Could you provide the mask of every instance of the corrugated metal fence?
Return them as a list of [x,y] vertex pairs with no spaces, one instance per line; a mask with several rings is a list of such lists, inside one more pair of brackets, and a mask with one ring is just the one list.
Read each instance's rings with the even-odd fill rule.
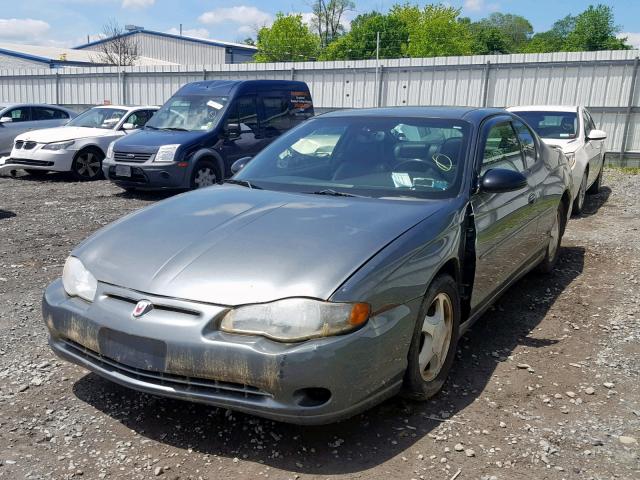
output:
[[384,60],[223,65],[192,67],[178,66],[172,67],[85,68],[58,70],[0,70],[0,102],[46,102],[77,106],[104,103],[161,104],[184,83],[206,79],[294,79],[308,82],[316,105],[319,109],[357,108],[378,106],[429,105],[502,106],[532,104],[581,104],[590,108],[599,127],[608,132],[607,147],[609,152],[640,152],[640,89],[636,88],[639,51],[574,52]]

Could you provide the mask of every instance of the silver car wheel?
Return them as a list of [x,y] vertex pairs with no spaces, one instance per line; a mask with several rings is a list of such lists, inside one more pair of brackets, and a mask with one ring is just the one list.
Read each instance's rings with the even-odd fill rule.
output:
[[550,232],[550,237],[548,249],[548,258],[554,258],[559,245],[560,225],[561,220],[560,219],[560,211],[558,211],[553,225]]
[[216,177],[215,173],[210,167],[204,167],[199,169],[196,173],[194,180],[195,185],[197,189],[207,187],[216,184]]
[[451,341],[453,326],[453,309],[450,297],[444,293],[439,293],[434,299],[427,312],[422,325],[422,333],[418,361],[422,378],[426,381],[432,381],[438,376],[445,362]]
[[84,178],[90,179],[95,177],[100,171],[101,167],[101,163],[99,158],[92,152],[88,152],[81,155],[76,159],[76,170],[77,174]]

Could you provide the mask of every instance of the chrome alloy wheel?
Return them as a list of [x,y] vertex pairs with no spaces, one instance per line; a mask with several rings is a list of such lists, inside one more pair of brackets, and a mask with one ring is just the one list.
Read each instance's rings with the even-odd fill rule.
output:
[[450,297],[444,293],[439,293],[434,299],[427,312],[422,324],[420,345],[418,361],[422,378],[426,381],[432,381],[438,376],[446,360],[447,355],[452,338],[453,324],[453,309]]
[[94,153],[89,151],[78,156],[75,162],[75,170],[78,176],[85,179],[91,179],[95,178],[100,174],[101,168],[101,159]]

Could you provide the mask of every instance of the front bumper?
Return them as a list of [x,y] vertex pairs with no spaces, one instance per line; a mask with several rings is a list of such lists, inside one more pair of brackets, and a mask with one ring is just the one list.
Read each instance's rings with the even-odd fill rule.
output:
[[[418,304],[399,306],[374,317],[361,329],[350,334],[294,344],[278,343],[262,337],[228,334],[217,329],[217,323],[226,308],[218,306],[152,296],[100,283],[94,303],[67,296],[59,279],[48,287],[43,297],[43,315],[50,334],[50,345],[58,355],[119,384],[152,394],[205,403],[291,423],[304,424],[324,424],[347,418],[397,393],[401,386]],[[139,299],[148,299],[155,307],[141,318],[133,318],[131,312]]]
[[58,171],[63,172],[71,170],[74,158],[77,151],[69,150],[61,150],[55,151],[42,149],[39,143],[36,147],[30,150],[20,149],[13,148],[10,157],[4,159],[4,164],[0,166],[0,173],[7,173],[13,170],[24,169],[28,169],[50,171]]
[[[132,162],[116,162],[111,159],[105,159],[103,162],[103,170],[105,177],[123,188],[156,189],[181,189],[190,187],[190,179],[187,167],[181,167],[176,163],[165,163],[161,164],[150,161],[142,163]],[[116,175],[116,165],[121,165],[131,167],[131,177],[119,176]]]

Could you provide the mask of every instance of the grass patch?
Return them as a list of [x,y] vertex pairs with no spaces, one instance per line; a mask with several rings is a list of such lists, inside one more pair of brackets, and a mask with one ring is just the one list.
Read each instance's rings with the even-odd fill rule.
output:
[[608,165],[606,168],[618,171],[624,173],[634,175],[640,175],[640,167],[630,167],[624,166]]

